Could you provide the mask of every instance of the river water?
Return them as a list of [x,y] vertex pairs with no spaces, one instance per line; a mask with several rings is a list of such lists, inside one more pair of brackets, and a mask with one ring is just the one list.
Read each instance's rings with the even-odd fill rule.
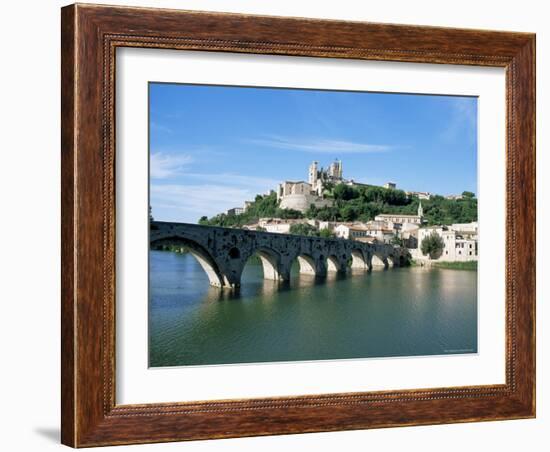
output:
[[289,283],[281,284],[263,279],[261,263],[251,260],[244,270],[241,290],[237,293],[211,288],[204,272],[193,256],[166,251],[150,251],[149,360],[150,367],[217,364],[431,355],[477,352],[477,271],[471,271],[413,267],[357,272],[342,277],[330,276],[320,281],[299,275],[296,267]]

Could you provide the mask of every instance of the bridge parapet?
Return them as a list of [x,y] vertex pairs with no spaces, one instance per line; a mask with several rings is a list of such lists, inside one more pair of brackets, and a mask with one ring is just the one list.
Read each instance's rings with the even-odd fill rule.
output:
[[369,270],[376,266],[385,267],[403,265],[408,259],[408,252],[403,248],[385,244],[369,244],[350,240],[293,235],[182,223],[162,222],[150,222],[150,245],[183,245],[196,257],[208,276],[211,285],[219,287],[239,287],[242,273],[248,259],[255,254],[259,256],[263,266],[264,278],[285,281],[290,279],[291,266],[296,259],[300,265],[300,273],[323,276],[328,272],[345,272],[351,260],[352,268]]

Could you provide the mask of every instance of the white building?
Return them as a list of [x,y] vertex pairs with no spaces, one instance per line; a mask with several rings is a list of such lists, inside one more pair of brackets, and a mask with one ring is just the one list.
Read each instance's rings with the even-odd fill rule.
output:
[[375,221],[382,222],[386,222],[392,228],[398,230],[402,229],[403,225],[408,224],[422,225],[423,221],[423,209],[420,201],[417,212],[417,215],[393,214],[380,214],[375,217]]
[[478,261],[478,244],[477,239],[469,238],[466,236],[459,235],[456,231],[448,230],[443,233],[443,240],[445,245],[440,260],[445,261]]
[[381,227],[378,225],[359,223],[341,223],[333,229],[336,237],[350,240],[369,241],[368,239],[376,240],[382,243],[389,243],[395,235],[393,230],[386,227]]
[[478,247],[477,222],[465,224],[455,224],[448,227],[440,226],[435,226],[418,229],[418,246],[417,250],[410,250],[413,257],[419,259],[427,259],[427,256],[423,256],[421,250],[422,241],[431,234],[434,233],[438,235],[442,238],[444,245],[441,256],[436,260],[453,262],[456,261],[478,261]]
[[477,235],[478,233],[478,223],[476,222],[472,222],[470,223],[461,223],[453,224],[448,228],[455,231],[460,232],[463,234],[471,235],[473,234]]
[[339,224],[342,224],[340,222],[332,221],[326,221],[316,220],[318,224],[318,230],[322,230],[326,229],[332,232]]
[[404,223],[398,233],[399,238],[403,239],[403,245],[409,248],[418,248],[418,232],[421,225],[417,224],[409,223]]
[[367,237],[367,229],[365,225],[357,224],[346,224],[342,223],[334,228],[334,232],[336,237],[351,240],[355,239],[359,237]]
[[280,208],[297,210],[304,213],[312,204],[319,208],[332,205],[332,201],[318,196],[312,188],[312,185],[304,181],[292,182],[294,181],[286,181],[278,185],[277,198]]
[[375,217],[375,221],[385,222],[390,223],[397,229],[401,226],[405,224],[410,223],[419,225],[422,224],[422,217],[417,215],[392,214],[380,214]]
[[228,209],[226,213],[229,216],[239,215],[243,213],[244,213],[245,209],[240,207],[233,207],[235,208]]
[[323,198],[324,184],[328,182],[337,184],[344,182],[342,162],[340,160],[336,160],[329,165],[328,169],[319,168],[317,161],[312,162],[309,167],[308,178],[308,182],[302,181],[286,181],[278,185],[277,194],[277,199],[280,203],[280,208],[285,209],[292,209],[305,212],[312,204],[319,208],[334,205],[332,200]]
[[292,225],[299,224],[309,224],[310,226],[317,227],[317,223],[316,220],[302,219],[292,219],[270,218],[260,218],[258,222],[257,226],[263,229],[267,232],[275,233],[286,234],[290,233],[290,229]]
[[279,186],[277,194],[277,198],[280,199],[286,196],[295,195],[301,195],[308,194],[306,195],[312,194],[312,190],[311,185],[304,181],[286,181],[278,185]]
[[405,193],[409,196],[415,196],[422,200],[422,199],[427,200],[429,200],[431,197],[431,193],[427,192],[412,191],[408,191]]

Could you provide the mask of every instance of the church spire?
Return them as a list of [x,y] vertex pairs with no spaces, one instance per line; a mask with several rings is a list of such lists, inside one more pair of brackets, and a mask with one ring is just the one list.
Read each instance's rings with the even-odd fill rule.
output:
[[417,215],[422,218],[423,216],[423,210],[422,206],[421,201],[419,201],[418,212],[417,210]]

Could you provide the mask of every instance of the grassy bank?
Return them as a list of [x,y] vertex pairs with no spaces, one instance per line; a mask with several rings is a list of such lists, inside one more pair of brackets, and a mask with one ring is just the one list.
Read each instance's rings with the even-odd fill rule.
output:
[[433,262],[432,265],[433,267],[445,269],[466,270],[477,270],[477,261],[467,261],[463,262]]

